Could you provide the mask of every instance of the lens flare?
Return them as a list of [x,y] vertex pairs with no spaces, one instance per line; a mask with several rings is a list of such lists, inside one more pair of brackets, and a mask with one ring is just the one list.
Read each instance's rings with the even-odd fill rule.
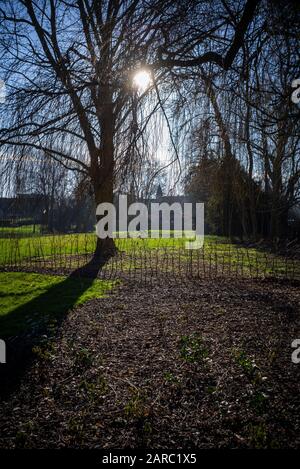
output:
[[148,89],[151,84],[152,80],[151,81],[151,76],[149,72],[145,70],[141,70],[135,74],[133,78],[133,84],[139,91],[144,92]]

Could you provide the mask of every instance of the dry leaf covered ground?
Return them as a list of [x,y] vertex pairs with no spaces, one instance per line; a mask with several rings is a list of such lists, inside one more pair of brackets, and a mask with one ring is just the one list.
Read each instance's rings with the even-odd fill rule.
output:
[[20,387],[1,404],[0,447],[52,448],[71,447],[105,448],[142,447],[154,448],[271,447],[300,447],[300,366],[291,362],[292,341],[300,336],[299,320],[300,286],[280,282],[242,280],[231,281],[223,279],[176,284],[161,280],[153,285],[124,284],[106,298],[91,301],[71,312],[61,326],[56,337],[35,348],[35,360],[23,378]]

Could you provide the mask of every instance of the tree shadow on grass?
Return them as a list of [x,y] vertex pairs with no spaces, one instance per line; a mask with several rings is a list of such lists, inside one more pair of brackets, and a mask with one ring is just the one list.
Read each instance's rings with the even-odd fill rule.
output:
[[[67,313],[76,305],[80,297],[85,294],[92,285],[98,274],[107,261],[107,259],[92,258],[88,263],[72,272],[69,276],[57,284],[50,286],[47,290],[37,297],[22,305],[17,307],[7,315],[0,317],[0,337],[6,341],[6,364],[0,364],[0,398],[7,398],[19,385],[24,373],[31,365],[34,355],[32,349],[43,341],[47,341],[52,336],[56,334]],[[97,294],[99,286],[99,296],[105,293],[109,290],[109,282],[104,282],[97,285]],[[21,334],[12,337],[12,331],[23,330]]]

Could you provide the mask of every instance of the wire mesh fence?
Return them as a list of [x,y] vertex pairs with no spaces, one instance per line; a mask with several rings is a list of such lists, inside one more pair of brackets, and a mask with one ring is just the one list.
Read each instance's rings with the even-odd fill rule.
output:
[[[296,248],[286,252],[274,253],[258,247],[246,247],[240,244],[233,244],[227,239],[207,236],[201,249],[191,250],[185,249],[185,238],[116,239],[116,245],[118,249],[117,254],[104,263],[98,273],[99,278],[113,279],[120,278],[146,282],[161,277],[179,280],[223,277],[262,278],[270,277],[300,280],[300,256]],[[92,233],[83,233],[79,234],[22,236],[18,233],[5,233],[4,237],[0,235],[0,268],[6,270],[17,270],[69,274],[77,269],[81,269],[92,261],[96,243],[96,236]]]

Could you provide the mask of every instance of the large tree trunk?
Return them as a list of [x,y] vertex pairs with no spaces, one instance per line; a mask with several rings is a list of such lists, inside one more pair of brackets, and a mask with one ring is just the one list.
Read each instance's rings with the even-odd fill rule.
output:
[[[102,100],[99,116],[101,131],[101,145],[99,154],[93,159],[94,163],[91,167],[96,207],[101,203],[113,203],[114,171],[114,119],[112,95],[109,83],[104,83],[102,86],[101,100]],[[113,238],[108,238],[102,239],[97,237],[97,241],[95,253],[95,257],[104,258],[108,258],[116,253],[116,247]]]
[[[100,203],[110,202],[108,203],[113,203],[113,172],[109,167],[107,171],[107,178],[101,183],[103,184],[95,183],[94,187],[96,208]],[[113,238],[108,237],[103,239],[97,237],[96,247],[94,255],[97,258],[109,258],[117,253],[116,247]],[[96,216],[96,222],[100,219]]]

